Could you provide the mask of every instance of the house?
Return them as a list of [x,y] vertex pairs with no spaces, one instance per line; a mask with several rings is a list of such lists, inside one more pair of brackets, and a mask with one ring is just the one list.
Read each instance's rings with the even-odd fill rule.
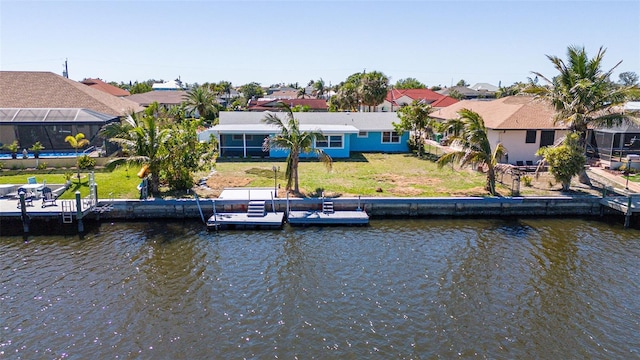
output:
[[469,99],[488,99],[495,98],[495,92],[491,92],[482,90],[476,90],[468,87],[460,86],[454,86],[446,88],[436,91],[442,95],[452,96],[450,95],[455,92],[459,93],[463,99],[471,100]]
[[98,78],[94,79],[89,78],[81,81],[81,83],[99,90],[114,96],[121,97],[129,96],[130,94],[128,90],[122,89],[118,87],[105,82]]
[[181,90],[174,91],[153,91],[131,95],[125,98],[136,103],[143,107],[147,107],[154,102],[158,102],[158,104],[166,109],[179,105],[184,101],[187,95],[187,91]]
[[500,88],[496,86],[488,83],[476,83],[476,84],[470,87],[469,88],[478,92],[479,96],[479,98],[494,98],[496,97],[496,93],[499,89]]
[[182,86],[182,82],[178,79],[174,80],[172,80],[167,82],[159,83],[154,83],[151,88],[155,91],[176,91],[183,90]]
[[308,111],[317,112],[324,112],[328,111],[328,106],[326,100],[322,99],[309,98],[299,99],[279,99],[275,100],[267,99],[249,100],[247,111],[277,111],[282,101],[292,108],[299,106],[308,109]]
[[[600,159],[602,165],[615,169],[620,167],[625,160],[627,155],[640,155],[640,124],[636,123],[628,123],[617,126],[606,128],[597,128],[589,129],[587,136],[589,144],[587,151],[589,155]],[[624,109],[625,114],[636,114],[636,119],[640,117],[640,102],[636,101],[626,102]]]
[[[394,130],[393,122],[400,121],[395,113],[305,112],[293,113],[300,125],[302,131],[321,131],[325,138],[316,140],[314,147],[321,148],[329,155],[334,158],[348,158],[352,152],[409,152],[408,145],[409,133],[405,132],[400,136]],[[263,120],[266,114],[262,112],[220,112],[219,124],[199,134],[200,141],[206,141],[212,134],[218,140],[219,148],[219,155],[225,157],[233,156],[240,157],[269,157],[280,158],[288,156],[285,151],[264,146],[264,139],[273,136],[280,131],[277,127],[265,124]],[[274,113],[286,122],[287,116],[286,112]]]
[[139,112],[143,110],[138,104],[50,72],[6,71],[0,71],[0,142],[6,144],[18,140],[21,148],[28,148],[39,140],[49,151],[71,149],[64,141],[64,137],[81,132],[96,146],[102,146],[104,141],[97,136],[101,126],[116,120],[132,112]]
[[437,93],[429,89],[392,89],[389,90],[385,99],[382,104],[378,105],[375,110],[377,112],[392,112],[397,111],[400,107],[411,104],[413,101],[418,100],[430,105],[435,108],[440,108],[448,106],[458,102],[456,99],[443,95]]
[[555,124],[554,118],[555,114],[554,109],[548,103],[526,96],[512,96],[489,101],[481,101],[465,100],[433,112],[431,116],[442,121],[459,117],[458,111],[462,109],[469,109],[479,114],[483,118],[487,131],[488,138],[492,146],[501,143],[505,146],[509,155],[500,161],[514,164],[529,161],[535,162],[540,159],[535,154],[539,148],[553,144],[568,133],[568,126],[561,124]]

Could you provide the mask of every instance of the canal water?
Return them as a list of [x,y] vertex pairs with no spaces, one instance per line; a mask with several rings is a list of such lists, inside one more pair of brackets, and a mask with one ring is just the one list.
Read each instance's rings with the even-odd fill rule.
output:
[[281,231],[237,231],[208,233],[196,222],[105,223],[85,236],[31,236],[26,243],[22,237],[0,237],[0,359],[132,359],[243,359],[313,359],[542,358],[559,359],[582,358],[630,359],[640,357],[640,230],[623,230],[621,225],[582,220],[376,220],[365,228],[286,228]]

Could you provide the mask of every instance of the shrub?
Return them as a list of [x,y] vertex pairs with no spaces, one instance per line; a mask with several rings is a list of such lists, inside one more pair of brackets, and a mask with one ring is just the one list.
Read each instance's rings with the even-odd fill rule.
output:
[[0,162],[0,170],[2,170],[4,166],[4,163],[2,162]]
[[522,178],[523,184],[527,187],[531,187],[532,185],[532,177],[528,175],[524,175]]
[[92,158],[87,155],[83,155],[78,158],[78,165],[80,169],[92,169],[94,168],[96,164],[96,160]]
[[37,165],[37,169],[39,170],[43,170],[47,169],[47,163],[45,162],[41,162]]

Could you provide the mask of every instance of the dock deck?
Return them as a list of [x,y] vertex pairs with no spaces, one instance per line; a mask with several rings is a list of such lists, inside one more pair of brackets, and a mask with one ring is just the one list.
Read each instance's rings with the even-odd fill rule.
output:
[[367,213],[363,211],[345,211],[325,212],[317,210],[309,210],[307,211],[290,211],[288,217],[288,222],[292,225],[367,225],[369,222],[369,217]]
[[267,213],[263,216],[255,217],[257,216],[250,216],[246,213],[219,213],[210,217],[207,222],[207,229],[235,228],[240,229],[249,228],[272,229],[281,229],[284,223],[284,213],[280,212],[281,213]]
[[618,211],[624,214],[631,214],[640,212],[640,197],[636,196],[631,197],[625,196],[613,196],[611,197],[605,197],[600,200],[600,204],[604,206]]

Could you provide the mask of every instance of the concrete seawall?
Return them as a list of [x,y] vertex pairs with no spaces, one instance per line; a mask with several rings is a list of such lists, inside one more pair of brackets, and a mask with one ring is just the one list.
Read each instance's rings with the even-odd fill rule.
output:
[[[420,217],[431,216],[464,217],[523,216],[591,216],[600,215],[601,208],[598,197],[583,196],[577,197],[562,196],[560,197],[531,197],[497,198],[470,197],[426,198],[338,198],[330,199],[334,204],[334,210],[353,210],[359,207],[365,210],[371,217]],[[196,200],[115,200],[110,203],[110,211],[93,214],[100,219],[158,219],[167,218],[178,219],[201,218]],[[216,213],[229,212],[247,212],[247,201],[239,200],[200,199],[200,205],[205,219],[212,215],[215,202]],[[288,205],[291,210],[321,209],[322,199],[290,199]],[[287,211],[287,200],[283,199],[267,200],[267,210],[272,211],[274,205],[277,212]],[[107,204],[103,202],[102,207]]]

